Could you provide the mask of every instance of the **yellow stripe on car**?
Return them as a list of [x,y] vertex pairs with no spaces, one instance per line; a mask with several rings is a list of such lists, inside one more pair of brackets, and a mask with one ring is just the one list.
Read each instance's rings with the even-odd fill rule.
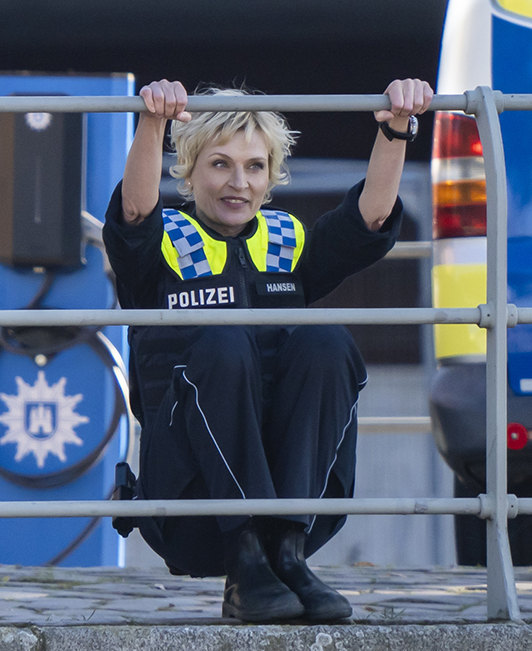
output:
[[532,0],[498,0],[499,5],[504,9],[510,12],[523,16],[527,17],[532,18]]
[[[433,266],[432,276],[433,286],[433,303],[434,307],[451,308],[474,307],[486,302],[486,264],[442,264]],[[469,356],[486,355],[486,332],[476,325],[436,325],[434,330],[435,352],[438,359]]]

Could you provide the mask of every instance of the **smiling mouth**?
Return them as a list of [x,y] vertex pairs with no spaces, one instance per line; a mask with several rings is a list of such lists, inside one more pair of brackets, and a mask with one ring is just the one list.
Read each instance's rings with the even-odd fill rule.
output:
[[249,202],[245,199],[241,198],[229,197],[224,197],[223,196],[222,201],[235,205],[240,205],[248,203]]

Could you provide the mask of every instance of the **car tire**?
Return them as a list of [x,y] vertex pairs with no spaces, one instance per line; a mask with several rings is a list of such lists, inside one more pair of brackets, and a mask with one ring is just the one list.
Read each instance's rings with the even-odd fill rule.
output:
[[[458,565],[477,566],[486,566],[486,522],[474,516],[462,515],[456,515],[454,519],[455,527],[455,538],[457,561]],[[508,520],[508,530],[513,563],[514,566],[527,566],[532,565],[532,515],[519,515],[515,519]],[[467,485],[455,476],[454,485],[454,497],[475,497],[486,490],[472,482]],[[532,485],[520,485],[515,487],[510,486],[508,492],[514,494],[518,497],[532,497]]]
[[[454,518],[455,532],[455,541],[457,560],[457,565],[478,566],[486,566],[486,524],[484,520],[470,515],[456,515]],[[454,496],[458,498],[466,498],[477,497],[479,493],[483,492],[482,488],[472,483],[468,485],[464,484],[455,474],[454,481]]]

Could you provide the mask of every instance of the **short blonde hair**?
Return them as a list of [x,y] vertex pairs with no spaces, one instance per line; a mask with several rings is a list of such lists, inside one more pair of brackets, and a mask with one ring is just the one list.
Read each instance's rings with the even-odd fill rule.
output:
[[[269,111],[243,112],[230,111],[232,112],[202,112],[192,113],[192,119],[187,123],[174,120],[171,126],[171,143],[177,155],[177,164],[169,169],[171,175],[179,180],[178,191],[188,200],[193,200],[193,190],[185,185],[184,180],[190,177],[200,152],[207,143],[214,142],[225,144],[239,131],[243,131],[247,140],[250,140],[256,129],[264,135],[269,154],[268,166],[269,172],[269,185],[264,199],[265,203],[271,200],[271,190],[277,185],[285,185],[289,183],[289,173],[286,164],[286,159],[290,154],[299,132],[290,130],[285,118],[280,114]],[[210,87],[200,91],[196,91],[194,95],[250,95],[247,91],[240,89],[223,89]]]

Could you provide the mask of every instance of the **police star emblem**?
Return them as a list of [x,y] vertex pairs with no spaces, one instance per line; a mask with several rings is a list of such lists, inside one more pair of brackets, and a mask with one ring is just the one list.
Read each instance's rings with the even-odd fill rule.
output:
[[52,121],[52,114],[48,113],[25,113],[25,119],[26,123],[32,130],[37,131],[42,131],[46,129],[51,125]]
[[0,440],[0,445],[15,443],[17,447],[15,461],[19,462],[29,454],[34,453],[38,468],[43,468],[48,454],[53,454],[63,462],[67,461],[65,450],[65,444],[83,445],[83,440],[76,435],[74,428],[83,423],[89,423],[89,418],[75,412],[76,405],[83,399],[83,395],[65,396],[64,392],[67,380],[64,376],[56,384],[48,385],[44,371],[39,371],[35,384],[31,386],[20,377],[15,377],[18,388],[17,396],[0,393],[0,397],[8,407],[8,411],[0,415],[0,422],[9,429]]

